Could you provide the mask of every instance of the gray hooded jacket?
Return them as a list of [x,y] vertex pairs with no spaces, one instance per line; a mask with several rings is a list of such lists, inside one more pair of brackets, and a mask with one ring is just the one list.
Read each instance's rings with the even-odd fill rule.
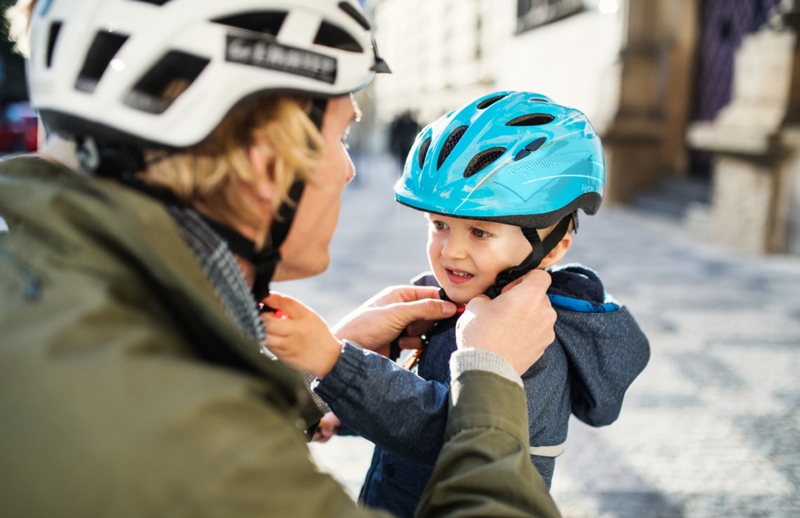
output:
[[[646,365],[650,354],[648,341],[629,312],[605,294],[602,283],[592,270],[575,265],[551,270],[552,282],[548,294],[557,313],[556,338],[543,355],[522,377],[526,392],[532,460],[547,484],[551,483],[556,457],[564,450],[570,413],[592,426],[608,425],[618,418],[625,391]],[[367,506],[383,508],[402,516],[412,516],[431,474],[436,457],[443,443],[450,383],[449,358],[456,349],[455,332],[457,316],[436,323],[427,334],[428,343],[414,368],[420,378],[399,376],[371,355],[346,348],[336,368],[315,388],[345,425],[376,444],[371,466],[362,489],[361,499]],[[414,284],[439,286],[431,274],[416,278]]]

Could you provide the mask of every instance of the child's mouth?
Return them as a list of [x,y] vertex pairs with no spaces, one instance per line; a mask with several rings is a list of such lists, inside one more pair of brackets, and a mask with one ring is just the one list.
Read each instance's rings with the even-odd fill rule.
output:
[[475,276],[467,272],[445,268],[448,278],[451,283],[458,284],[466,282]]

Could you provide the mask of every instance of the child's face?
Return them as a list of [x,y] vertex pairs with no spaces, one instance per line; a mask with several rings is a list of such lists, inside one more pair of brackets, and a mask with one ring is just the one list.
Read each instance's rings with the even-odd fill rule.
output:
[[428,256],[431,267],[437,280],[451,299],[457,303],[466,303],[474,297],[483,293],[494,284],[497,274],[510,267],[520,264],[531,252],[532,248],[519,227],[505,224],[476,220],[461,219],[426,213],[429,222],[428,245]]

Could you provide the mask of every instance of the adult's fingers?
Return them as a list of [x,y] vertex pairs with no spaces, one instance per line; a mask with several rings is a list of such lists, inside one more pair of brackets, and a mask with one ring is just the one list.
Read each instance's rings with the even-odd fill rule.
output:
[[422,341],[420,337],[416,336],[416,337],[407,336],[405,337],[401,337],[398,342],[400,349],[420,349],[422,346]]
[[280,318],[270,313],[262,313],[261,317],[268,333],[271,334],[283,336],[287,336],[291,334],[294,328],[295,324],[292,320],[284,318]]
[[273,309],[280,310],[285,314],[291,318],[300,316],[305,311],[309,311],[308,307],[298,300],[290,296],[276,292],[271,292],[269,296],[262,300],[263,303]]
[[405,335],[413,337],[417,337],[427,332],[433,324],[433,321],[427,320],[419,320],[409,324],[406,328]]
[[394,317],[402,327],[401,329],[406,327],[413,322],[420,321],[434,321],[449,317],[455,314],[456,310],[455,304],[437,299],[428,298],[411,302],[393,304],[390,308]]
[[425,299],[439,299],[439,289],[434,287],[426,286],[409,286],[393,286],[385,289],[378,294],[373,301],[372,305],[377,307],[400,302],[412,302]]
[[524,373],[541,355],[554,338],[553,326],[555,322],[555,314],[546,295],[546,291],[551,279],[547,273],[539,271],[529,273],[493,300],[483,297],[477,297],[468,303],[464,316],[459,320],[456,330],[457,341],[459,348],[470,347],[487,350],[499,354],[507,359],[519,374]]

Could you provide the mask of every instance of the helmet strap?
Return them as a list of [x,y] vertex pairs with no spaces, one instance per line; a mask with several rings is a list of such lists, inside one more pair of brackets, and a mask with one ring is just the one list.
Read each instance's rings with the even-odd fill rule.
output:
[[[288,192],[289,201],[282,203],[271,225],[269,238],[266,247],[259,254],[256,263],[257,273],[253,288],[253,294],[257,304],[269,295],[269,285],[280,257],[279,248],[288,235],[305,186],[304,182],[298,180],[293,183]],[[320,132],[328,103],[327,98],[314,98],[308,116]],[[266,312],[271,309],[265,306]]]
[[548,255],[565,236],[573,219],[573,213],[562,219],[548,236],[542,242],[536,229],[530,228],[521,228],[522,232],[532,247],[532,252],[518,265],[507,269],[499,273],[496,278],[495,284],[484,293],[492,299],[496,298],[508,284],[518,279],[539,266],[544,258]]
[[269,283],[280,260],[280,253],[277,246],[266,246],[258,251],[254,242],[246,238],[236,231],[227,226],[200,214],[201,218],[224,240],[231,252],[256,266],[255,280],[252,291],[257,303],[269,294]]
[[[281,204],[271,225],[267,243],[263,249],[257,250],[255,243],[228,226],[201,215],[206,223],[226,242],[231,252],[254,264],[256,268],[256,274],[252,292],[257,303],[269,296],[269,284],[281,258],[279,248],[288,235],[295,213],[304,189],[304,182],[298,180],[293,183],[288,192],[289,200]],[[93,137],[89,136],[77,139],[79,165],[85,172],[115,178],[125,184],[159,199],[168,204],[180,204],[174,196],[149,187],[134,178],[135,173],[143,170],[149,165],[144,159],[144,152],[141,147],[129,145],[99,145]],[[320,131],[327,104],[327,98],[314,98],[308,116]]]
[[120,179],[124,182],[131,181],[136,173],[145,169],[144,151],[141,146],[131,144],[109,143],[99,141],[90,135],[76,138],[76,158],[80,167],[83,172],[101,177],[107,177]]
[[[233,229],[208,219],[206,220],[227,243],[232,252],[255,265],[256,271],[252,292],[255,300],[262,311],[273,311],[267,306],[260,306],[261,301],[269,295],[270,289],[270,283],[281,257],[279,249],[289,233],[294,216],[305,186],[304,182],[298,180],[293,183],[289,190],[288,195],[289,200],[281,204],[270,227],[268,240],[263,249],[257,250],[254,242],[246,238]],[[321,98],[314,98],[308,116],[320,131],[327,104],[327,99]]]

